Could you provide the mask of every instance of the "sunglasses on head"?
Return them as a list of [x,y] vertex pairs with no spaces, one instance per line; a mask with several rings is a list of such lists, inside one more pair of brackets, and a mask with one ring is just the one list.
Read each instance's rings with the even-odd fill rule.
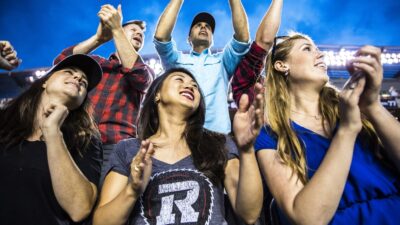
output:
[[273,47],[272,46],[271,56],[273,62],[275,58],[275,54],[276,46],[289,38],[291,36],[278,36],[274,38]]

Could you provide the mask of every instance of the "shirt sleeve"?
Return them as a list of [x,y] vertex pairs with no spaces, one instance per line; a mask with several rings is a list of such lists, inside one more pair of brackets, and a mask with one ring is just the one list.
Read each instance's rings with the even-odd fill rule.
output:
[[131,69],[123,67],[121,67],[120,72],[122,74],[127,77],[132,88],[133,88],[142,92],[145,92],[150,85],[152,81],[154,76],[154,72],[153,71],[149,66],[145,64],[140,56],[139,56],[134,65]]
[[162,65],[165,70],[172,68],[176,61],[178,60],[179,52],[177,49],[175,41],[172,38],[170,41],[164,42],[159,41],[155,38],[153,38],[153,42],[155,46],[157,52],[160,58]]
[[249,50],[250,44],[250,39],[248,43],[238,41],[234,38],[232,38],[228,44],[225,47],[222,54],[223,54],[222,59],[224,67],[226,70],[228,75],[228,79],[230,79],[231,78],[233,74],[235,69],[239,63],[241,59]]
[[[73,45],[63,50],[53,61],[53,65],[54,65],[58,63],[67,57],[71,55],[73,55],[73,49],[74,49],[76,45]],[[109,62],[108,60],[100,56],[94,55],[88,55],[92,58],[99,63],[102,68]]]
[[233,139],[233,138],[227,135],[225,135],[226,141],[225,146],[228,150],[228,155],[227,160],[229,160],[235,158],[239,158],[239,151],[236,144]]
[[89,181],[96,185],[98,185],[100,176],[102,160],[102,145],[100,140],[96,138],[93,138],[90,142],[88,147],[82,154],[82,155],[77,154],[77,155],[74,159],[74,160],[78,167],[85,176]]
[[240,62],[235,70],[232,80],[231,85],[232,85],[233,97],[237,105],[239,105],[239,101],[242,94],[247,94],[251,103],[254,99],[254,85],[258,82],[263,83],[263,79],[260,75],[264,67],[264,63],[267,53],[268,52],[256,44],[256,42],[253,42],[248,53],[244,56]]
[[130,139],[126,139],[119,142],[117,144],[112,151],[109,161],[108,166],[106,169],[106,174],[107,174],[111,171],[113,171],[125,176],[129,177],[130,175],[130,165],[133,158],[136,154],[138,151],[140,147],[140,141],[136,139],[132,138]]
[[254,148],[256,152],[260,150],[267,149],[272,149],[276,150],[277,148],[277,140],[276,136],[270,127],[265,125],[261,130],[260,133],[257,138],[254,145]]

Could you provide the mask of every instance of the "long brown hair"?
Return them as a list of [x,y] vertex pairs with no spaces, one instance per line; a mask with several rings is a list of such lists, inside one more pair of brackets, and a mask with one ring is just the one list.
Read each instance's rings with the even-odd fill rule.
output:
[[[283,162],[288,165],[299,178],[302,183],[306,183],[308,179],[307,174],[307,165],[305,152],[304,148],[292,126],[290,118],[290,106],[289,83],[286,75],[274,68],[274,64],[277,60],[286,61],[295,41],[301,39],[311,40],[308,36],[298,33],[292,33],[274,47],[274,51],[269,53],[266,60],[266,80],[265,84],[266,88],[265,97],[266,101],[265,110],[267,120],[269,125],[277,137],[277,151],[280,158]],[[339,119],[339,112],[338,108],[339,100],[337,89],[328,83],[320,90],[319,107],[321,113],[323,128],[326,131],[335,127]],[[379,140],[372,126],[367,120],[363,119],[363,128],[360,134],[363,140],[367,140],[369,145],[375,153],[379,153],[380,144]],[[326,122],[329,126],[325,126]]]
[[[49,75],[34,82],[29,88],[16,98],[9,102],[6,107],[0,110],[0,144],[4,146],[5,150],[20,143],[34,133],[34,121],[39,110],[39,105],[44,88],[42,87],[52,74]],[[76,109],[70,111],[61,128],[66,145],[71,153],[76,153],[81,154],[87,147],[92,139],[93,138],[99,139],[100,135],[92,116],[90,103],[86,95],[84,102]]]
[[[200,171],[204,173],[207,177],[211,179],[214,184],[221,185],[224,178],[224,169],[227,161],[225,145],[226,140],[224,135],[210,131],[204,128],[203,127],[205,119],[205,104],[203,95],[200,90],[200,104],[196,111],[188,118],[186,127],[182,135],[186,141],[190,149],[195,167]],[[197,83],[193,75],[188,70],[181,68],[175,68],[166,71],[153,81],[146,94],[139,117],[138,135],[141,140],[147,139],[156,133],[159,127],[159,118],[156,100],[155,102],[156,95],[160,90],[164,82],[168,76],[175,72],[181,72],[188,75]]]

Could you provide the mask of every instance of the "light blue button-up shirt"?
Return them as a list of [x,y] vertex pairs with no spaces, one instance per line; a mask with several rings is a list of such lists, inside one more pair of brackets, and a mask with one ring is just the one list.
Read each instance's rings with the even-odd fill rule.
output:
[[176,44],[174,40],[166,42],[161,42],[153,39],[154,43],[164,69],[168,69],[176,67],[182,67],[192,72],[200,86],[205,98],[206,108],[206,115],[204,127],[210,130],[226,134],[230,133],[231,129],[227,100],[228,96],[228,88],[229,82],[237,66],[241,59],[249,50],[250,42],[246,43],[240,42],[232,38],[221,53],[212,54],[208,48],[201,53],[191,51],[188,55],[177,50]]

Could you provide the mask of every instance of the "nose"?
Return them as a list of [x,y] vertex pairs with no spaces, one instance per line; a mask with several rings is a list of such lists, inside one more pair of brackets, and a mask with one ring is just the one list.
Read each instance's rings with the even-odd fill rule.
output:
[[191,82],[185,82],[184,84],[184,88],[187,89],[191,90],[192,92],[194,90],[195,84],[194,84]]
[[75,79],[79,81],[81,81],[83,78],[83,74],[76,72],[75,72],[73,76],[74,78]]
[[319,49],[316,51],[317,53],[316,52],[317,56],[318,59],[323,58],[325,57],[325,53],[321,51]]

